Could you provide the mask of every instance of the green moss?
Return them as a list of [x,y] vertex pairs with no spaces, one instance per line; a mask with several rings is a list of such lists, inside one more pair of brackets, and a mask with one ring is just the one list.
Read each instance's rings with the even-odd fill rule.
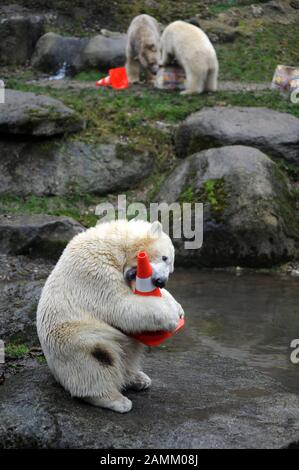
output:
[[208,202],[210,205],[212,213],[215,215],[222,213],[225,208],[226,208],[228,195],[224,179],[223,178],[219,179],[212,179],[205,181],[202,188],[199,192],[198,199],[202,202]]
[[36,361],[40,364],[42,365],[47,363],[45,362],[47,362],[45,357],[43,356],[45,355],[37,355],[39,356],[35,356]]
[[200,190],[196,190],[194,187],[194,182],[192,182],[192,176],[190,176],[188,181],[186,185],[181,193],[179,197],[179,203],[192,203],[199,202],[205,204],[209,204],[211,209],[212,214],[216,217],[220,215],[224,210],[228,203],[228,194],[224,179],[210,179],[204,182]]
[[299,168],[297,164],[293,163],[287,162],[284,160],[278,160],[276,162],[280,170],[285,174],[293,181],[298,181],[299,179]]
[[10,195],[6,195],[0,196],[0,214],[46,214],[58,216],[68,216],[73,218],[87,227],[94,226],[98,220],[94,213],[95,206],[104,200],[102,198],[86,194],[75,194],[67,197],[56,196],[52,197],[44,196],[35,196],[21,197]]
[[273,206],[273,201],[276,208],[276,212],[281,218],[284,221],[286,234],[291,238],[299,239],[299,225],[298,214],[296,217],[296,202],[299,195],[299,191],[294,188],[289,189],[288,182],[285,173],[276,165],[272,165],[273,182],[278,185],[277,192],[280,196],[275,198],[271,203]]
[[179,202],[182,203],[191,203],[195,202],[195,195],[194,188],[192,187],[186,187],[181,193],[179,197]]
[[9,344],[5,345],[5,355],[7,358],[18,359],[23,357],[27,355],[29,351],[29,349],[26,345],[22,344],[18,344],[8,343]]

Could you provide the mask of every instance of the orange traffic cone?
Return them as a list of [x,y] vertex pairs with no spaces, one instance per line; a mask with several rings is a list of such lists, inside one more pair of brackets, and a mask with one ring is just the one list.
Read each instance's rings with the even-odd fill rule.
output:
[[112,86],[112,88],[117,89],[123,89],[128,88],[129,84],[127,75],[125,67],[120,67],[118,68],[110,69],[109,72],[109,76],[106,77],[96,82],[96,86]]
[[108,76],[106,77],[101,79],[96,82],[96,86],[109,86],[110,84],[110,76]]
[[[162,295],[160,289],[155,287],[152,282],[152,267],[149,261],[148,256],[146,252],[140,252],[137,257],[137,272],[136,279],[135,294],[146,296],[154,296],[161,297]],[[158,331],[154,332],[143,332],[138,334],[130,335],[132,337],[142,343],[148,346],[157,346],[172,336],[184,326],[184,318],[182,317],[179,322],[176,328],[173,332]]]
[[135,294],[146,296],[154,296],[161,297],[161,293],[160,289],[154,286],[152,282],[152,267],[149,261],[148,256],[146,252],[139,252],[137,259],[137,270],[135,290]]
[[128,88],[129,84],[127,75],[125,67],[121,67],[117,68],[111,69],[109,71],[110,80],[111,82],[111,86],[115,89],[124,89]]

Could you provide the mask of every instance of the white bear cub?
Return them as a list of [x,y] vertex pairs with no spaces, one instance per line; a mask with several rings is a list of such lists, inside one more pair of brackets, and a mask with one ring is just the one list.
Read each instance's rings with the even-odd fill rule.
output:
[[186,74],[185,89],[181,94],[200,93],[204,91],[209,91],[213,92],[217,91],[218,71],[218,62],[215,50],[207,35],[199,28],[183,21],[175,21],[166,27],[161,38],[161,44],[162,52],[161,65],[166,66],[176,61],[184,70]]
[[158,71],[160,59],[160,27],[157,21],[152,17],[145,14],[135,16],[130,25],[128,31],[128,38],[126,52],[126,66],[128,77],[130,83],[135,83],[140,81],[140,74],[142,69],[146,70],[149,79],[153,79]]
[[[174,248],[170,238],[163,232],[160,222],[122,221],[101,224],[82,233],[73,238],[66,248],[43,288],[37,311],[37,326],[39,338],[50,369],[55,377],[72,396],[81,398],[93,405],[110,409],[122,413],[130,411],[133,403],[121,393],[126,388],[141,390],[150,386],[151,380],[141,369],[141,359],[144,345],[126,335],[143,331],[174,330],[178,323],[180,317],[184,315],[182,308],[163,287],[173,269],[174,257]],[[132,283],[136,275],[137,253],[144,250],[148,253],[153,269],[153,283],[162,289],[162,297],[144,297],[133,294]]]

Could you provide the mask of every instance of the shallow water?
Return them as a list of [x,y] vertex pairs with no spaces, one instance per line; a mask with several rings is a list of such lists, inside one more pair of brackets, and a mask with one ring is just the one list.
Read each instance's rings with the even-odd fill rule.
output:
[[282,384],[287,391],[299,393],[299,364],[295,365],[290,362],[290,355],[293,349],[289,346],[292,340],[299,337],[299,277],[273,275],[250,273],[235,274],[227,272],[186,270],[177,269],[169,283],[168,288],[184,308],[186,316],[185,332],[181,334],[180,341],[168,342],[167,349],[177,348],[188,351],[194,347],[195,343],[200,343],[201,347],[219,355],[239,360],[258,369]]

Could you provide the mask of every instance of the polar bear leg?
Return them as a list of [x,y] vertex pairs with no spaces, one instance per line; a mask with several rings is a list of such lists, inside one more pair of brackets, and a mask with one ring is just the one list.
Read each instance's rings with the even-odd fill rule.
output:
[[203,93],[207,75],[207,74],[204,70],[200,70],[200,68],[194,68],[184,64],[185,71],[186,75],[185,88],[181,93],[183,95],[195,93]]
[[209,92],[215,92],[217,91],[218,73],[218,66],[215,67],[209,70],[207,77],[206,85],[205,86],[205,90]]
[[125,371],[125,389],[132,389],[138,391],[144,390],[151,385],[151,380],[141,369],[141,361],[143,354],[144,350],[144,346],[140,343],[132,339],[129,344],[126,346],[125,355],[123,359],[124,363]]
[[139,62],[133,59],[129,58],[128,59],[126,63],[126,69],[128,77],[129,83],[138,83],[140,80],[140,66]]
[[123,357],[128,341],[128,337],[107,324],[94,320],[83,322],[68,322],[58,325],[52,330],[51,343],[45,344],[43,348],[46,352],[47,361],[55,377],[73,397],[88,399],[92,397],[106,401],[118,401],[121,397],[114,398],[122,389],[126,381],[125,376],[125,368]]
[[123,413],[129,412],[132,408],[132,401],[126,397],[116,390],[112,393],[110,398],[103,398],[99,396],[86,397],[82,398],[88,403],[94,406],[105,408],[109,409],[116,412]]

